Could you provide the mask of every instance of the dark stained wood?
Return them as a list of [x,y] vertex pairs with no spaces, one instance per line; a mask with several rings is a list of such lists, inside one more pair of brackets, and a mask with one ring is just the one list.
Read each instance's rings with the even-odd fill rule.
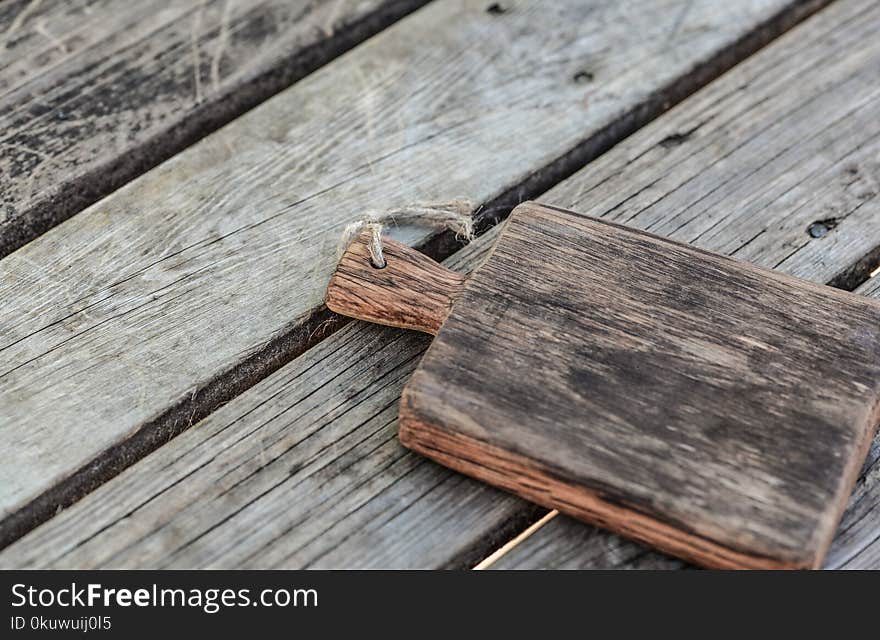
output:
[[380,269],[373,265],[369,248],[371,232],[365,230],[349,246],[342,256],[328,286],[325,303],[334,312],[384,325],[417,330],[435,335],[446,318],[465,281],[463,276],[437,263],[416,250],[388,238],[382,242],[386,265]]
[[613,530],[704,566],[739,568],[804,568],[820,566],[880,416],[880,303],[602,221],[528,203],[517,208],[489,259],[469,280],[438,335],[404,391],[400,411],[400,438],[407,446],[442,463],[542,504]]
[[56,224],[255,105],[422,4],[426,0],[380,0],[324,2],[309,0],[138,0],[12,0],[0,6],[0,182],[0,256],[6,255]]

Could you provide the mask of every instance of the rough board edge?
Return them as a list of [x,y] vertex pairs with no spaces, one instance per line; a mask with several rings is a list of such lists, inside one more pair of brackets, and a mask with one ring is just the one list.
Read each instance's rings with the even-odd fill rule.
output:
[[[445,466],[511,492],[537,504],[588,522],[708,568],[725,569],[802,569],[815,568],[821,564],[822,551],[806,552],[802,558],[780,560],[748,554],[722,546],[700,536],[683,531],[632,509],[606,502],[596,493],[584,488],[574,488],[561,483],[549,473],[521,457],[472,438],[458,434],[454,435],[433,428],[418,417],[417,405],[409,383],[403,391],[400,408],[400,441],[404,446]],[[458,455],[448,454],[450,450],[459,451]],[[462,451],[473,452],[473,455],[462,455]]]

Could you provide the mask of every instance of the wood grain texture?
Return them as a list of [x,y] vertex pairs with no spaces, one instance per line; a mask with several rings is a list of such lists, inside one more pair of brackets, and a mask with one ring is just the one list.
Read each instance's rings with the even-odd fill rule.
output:
[[383,242],[386,265],[378,269],[373,263],[370,250],[371,232],[365,230],[345,250],[328,284],[325,302],[330,310],[343,315],[379,324],[436,334],[452,307],[464,284],[464,277],[440,265],[414,249],[387,238]]
[[4,131],[0,150],[0,256],[5,255],[260,102],[424,2],[409,0],[344,0],[337,2],[266,0],[154,0],[131,2],[120,0],[14,0],[0,6],[0,126]]
[[[487,261],[471,276],[404,391],[400,408],[401,443],[446,465],[537,502],[713,568],[814,568],[820,566],[880,418],[880,303],[577,214],[529,203],[516,208]],[[828,331],[838,339],[822,344]]]
[[[8,542],[155,448],[301,352],[321,332],[315,314],[336,260],[336,247],[342,228],[364,211],[466,194],[477,202],[500,202],[549,184],[727,66],[822,3],[770,0],[730,3],[672,0],[650,4],[605,1],[544,3],[515,1],[504,15],[487,13],[483,2],[452,0],[429,5],[4,259],[0,264],[0,350],[0,395],[5,410],[0,427],[0,540]],[[577,73],[589,66],[595,82],[584,84]],[[414,244],[427,234],[412,232],[402,238]]]

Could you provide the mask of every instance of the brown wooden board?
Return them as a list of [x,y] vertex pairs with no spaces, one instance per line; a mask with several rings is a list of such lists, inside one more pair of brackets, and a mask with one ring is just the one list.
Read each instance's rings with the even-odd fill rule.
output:
[[[880,303],[585,216],[528,203],[517,208],[489,258],[466,283],[402,396],[399,437],[407,446],[446,465],[526,497],[709,567],[800,568],[820,566],[880,415]],[[378,307],[392,295],[417,301],[421,293],[406,272],[404,248],[394,245],[386,252],[389,268],[367,270]],[[355,290],[338,272],[327,295],[330,308],[346,311],[344,287]],[[400,325],[408,322],[372,315],[371,320]],[[357,260],[362,242],[348,252],[347,260]],[[339,272],[357,271],[344,261]]]

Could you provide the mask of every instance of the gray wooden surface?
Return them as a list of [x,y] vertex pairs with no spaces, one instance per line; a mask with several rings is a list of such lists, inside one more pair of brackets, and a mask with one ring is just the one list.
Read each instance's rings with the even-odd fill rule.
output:
[[[467,566],[498,546],[524,520],[537,517],[533,507],[408,454],[394,441],[397,395],[427,339],[393,330],[353,324],[332,336],[162,448],[0,554],[2,566]],[[877,174],[869,153],[851,132],[827,155],[821,143],[836,144],[827,118],[818,119],[817,100],[833,101],[842,94],[828,72],[864,73],[872,48],[846,46],[876,19],[872,3],[847,0],[814,18],[635,135],[543,198],[557,204],[613,216],[643,196],[657,201],[647,219],[634,219],[633,225],[663,227],[669,235],[715,250],[747,252],[750,259],[817,281],[850,280],[853,265],[877,248],[876,194],[863,200]],[[706,199],[717,193],[710,210],[717,233],[701,235],[703,217],[675,224],[683,203],[663,204],[670,198]],[[823,200],[810,204],[815,191],[832,203],[850,203],[850,211],[831,232],[816,239],[806,232],[815,220],[827,217]],[[722,185],[729,175],[746,174],[757,158],[781,158],[790,146],[802,164],[781,161],[743,184],[743,191]],[[785,96],[795,81],[817,96],[798,113]],[[622,549],[616,565],[626,564],[625,555],[644,552],[597,533],[597,545]],[[863,104],[871,83],[850,82],[854,105]],[[820,138],[785,134],[785,124],[801,123]],[[682,135],[712,112],[717,117],[676,146]],[[782,200],[779,195],[806,178],[809,183]],[[854,182],[847,169],[850,159],[857,160],[859,179]],[[862,118],[858,124],[867,135],[877,123]],[[472,251],[491,245],[491,235],[474,243]],[[868,496],[864,512],[876,503]],[[819,66],[823,74],[803,72]],[[662,182],[667,167],[675,172]],[[601,556],[600,546],[588,552]]]
[[260,102],[420,4],[425,0],[342,0],[338,2],[316,2],[308,0],[138,0],[12,0],[0,4],[0,166],[0,257]]
[[462,194],[482,202],[534,192],[557,179],[820,4],[770,0],[718,4],[714,1],[616,2],[514,2],[505,14],[487,13],[484,1],[448,0],[424,8],[0,261],[0,336],[0,396],[4,405],[0,454],[0,540],[9,541],[158,446],[301,351],[321,335],[314,315],[335,258],[340,228],[366,210]]

